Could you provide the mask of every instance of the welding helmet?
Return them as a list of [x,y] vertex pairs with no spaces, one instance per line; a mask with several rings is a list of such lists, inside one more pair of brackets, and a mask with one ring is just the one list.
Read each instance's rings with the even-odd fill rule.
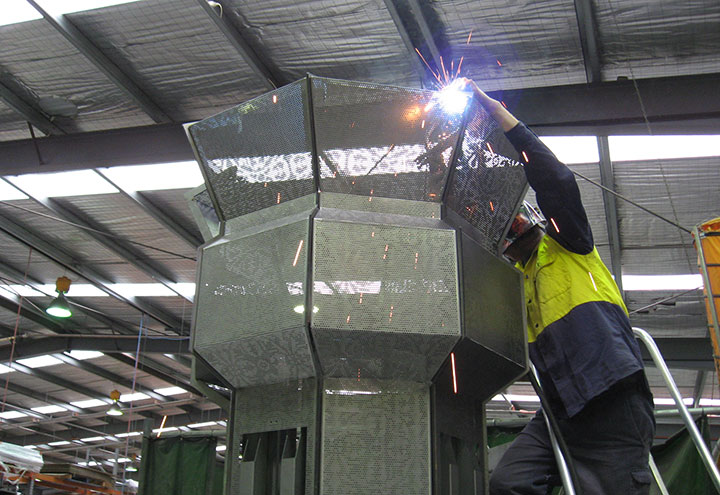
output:
[[531,230],[536,225],[545,225],[545,220],[530,203],[524,201],[514,219],[503,244],[503,252],[518,239]]

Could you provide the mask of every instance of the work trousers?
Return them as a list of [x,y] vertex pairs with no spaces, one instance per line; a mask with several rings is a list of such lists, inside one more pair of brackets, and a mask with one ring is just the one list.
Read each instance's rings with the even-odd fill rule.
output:
[[[655,431],[652,395],[642,372],[631,380],[622,382],[592,400],[577,414],[571,418],[558,418],[559,427],[570,452],[579,480],[583,495],[648,495],[652,477],[648,465],[649,452]],[[539,411],[519,435],[493,471],[490,481],[490,495],[547,495],[560,481],[559,473],[542,411]]]

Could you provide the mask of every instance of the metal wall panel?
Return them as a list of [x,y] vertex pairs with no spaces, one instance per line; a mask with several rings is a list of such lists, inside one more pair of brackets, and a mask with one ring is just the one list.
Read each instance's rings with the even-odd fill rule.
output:
[[391,382],[389,391],[380,382],[367,389],[360,382],[328,379],[325,383],[322,411],[323,424],[322,465],[320,493],[324,495],[336,494],[359,495],[393,494],[416,495],[427,495],[431,494],[430,463],[430,409],[429,390],[424,386],[412,383]]

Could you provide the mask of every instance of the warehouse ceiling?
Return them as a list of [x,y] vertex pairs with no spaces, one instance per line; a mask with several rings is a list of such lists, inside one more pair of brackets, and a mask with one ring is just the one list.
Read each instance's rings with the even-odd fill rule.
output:
[[[584,136],[597,157],[570,167],[665,218],[668,222],[579,180],[600,253],[616,275],[683,275],[699,273],[688,229],[720,214],[720,153],[694,153],[691,146],[674,158],[611,159],[608,149],[615,135],[701,134],[720,140],[720,4],[715,0],[547,0],[543,1],[393,0],[265,0],[142,0],[89,9],[102,3],[41,0],[5,0],[0,28],[0,329],[4,381],[0,431],[1,440],[36,447],[55,462],[85,462],[110,472],[117,457],[127,467],[138,450],[142,428],[223,429],[226,412],[202,395],[210,392],[222,403],[224,391],[191,384],[188,339],[192,316],[197,248],[204,240],[188,206],[188,196],[201,180],[181,124],[201,119],[309,74],[413,87],[433,88],[442,69],[472,78],[543,136]],[[716,398],[717,393],[701,291],[695,286],[625,292],[634,325],[645,328],[658,339],[685,397]],[[74,281],[68,296],[76,313],[68,320],[53,319],[42,311],[52,301],[55,280],[65,275]],[[114,418],[105,415],[114,388],[122,392],[125,415]],[[657,397],[669,397],[655,368],[647,370]],[[520,384],[509,391],[520,397],[530,389]],[[127,167],[163,163],[155,168]]]

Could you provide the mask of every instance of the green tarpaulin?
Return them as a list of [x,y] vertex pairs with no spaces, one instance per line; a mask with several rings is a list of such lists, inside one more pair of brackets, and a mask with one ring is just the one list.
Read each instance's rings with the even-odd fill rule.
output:
[[155,439],[146,439],[144,443],[139,485],[139,495],[223,495],[223,469],[221,464],[216,461],[216,439],[211,437],[188,438],[174,437]]
[[[718,495],[716,491],[694,443],[686,428],[671,437],[664,443],[653,448],[651,452],[670,495]],[[709,428],[707,418],[703,416],[696,421],[697,427],[709,447]],[[651,495],[659,495],[660,491],[654,486],[651,490]]]

